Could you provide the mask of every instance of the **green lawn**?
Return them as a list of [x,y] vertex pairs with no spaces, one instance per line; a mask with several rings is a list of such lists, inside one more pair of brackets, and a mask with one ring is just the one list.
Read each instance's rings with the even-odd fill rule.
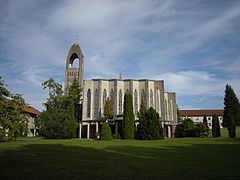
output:
[[135,179],[139,180],[144,179],[202,179],[240,179],[240,138],[233,139],[227,138],[184,138],[180,139],[171,139],[151,141],[108,141],[67,140],[48,140],[8,142],[0,143],[0,180],[9,179],[85,179]]

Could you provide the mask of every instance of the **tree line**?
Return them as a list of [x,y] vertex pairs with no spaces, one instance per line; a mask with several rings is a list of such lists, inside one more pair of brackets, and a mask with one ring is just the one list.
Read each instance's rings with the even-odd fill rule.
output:
[[[80,120],[81,113],[79,109],[82,91],[80,84],[75,78],[67,93],[64,95],[61,84],[57,83],[51,78],[43,83],[42,83],[44,91],[47,88],[49,96],[44,104],[45,109],[36,120],[35,125],[40,129],[40,134],[48,138],[69,138],[78,137],[79,133],[78,125]],[[159,139],[163,138],[163,130],[160,121],[159,114],[152,108],[147,109],[145,103],[141,101],[140,109],[135,118],[133,111],[133,103],[132,96],[129,92],[124,95],[123,119],[120,125],[119,134],[112,134],[109,123],[103,123],[100,134],[101,139],[123,138],[124,139]],[[12,137],[23,136],[27,134],[28,130],[28,124],[26,116],[24,116],[21,106],[26,104],[21,94],[14,94],[7,90],[5,83],[0,75],[0,138],[3,138],[7,136]],[[236,126],[240,125],[240,105],[234,91],[230,85],[226,85],[224,101],[224,107],[223,126],[228,129],[229,137],[233,138],[236,137]],[[210,133],[210,129],[208,128],[206,116],[204,116],[203,123],[196,124],[190,119],[186,119],[180,122],[178,126],[178,135],[181,137],[207,137]],[[109,98],[107,98],[104,108],[102,120],[113,119],[113,111],[112,104]],[[213,116],[212,121],[212,136],[217,137],[221,136],[220,131],[219,121],[217,116]],[[139,120],[137,126],[135,126],[134,121],[137,116]]]
[[[177,133],[179,138],[180,137],[203,137],[201,138],[207,137],[211,134],[209,126],[208,128],[207,118],[205,115],[203,118],[203,122],[196,124],[194,122],[191,118],[189,118],[182,120],[178,126]],[[212,137],[219,137],[221,136],[220,131],[220,126],[218,116],[214,115],[213,117],[212,115]]]
[[[224,108],[223,123],[223,127],[225,127],[228,129],[228,133],[230,138],[235,138],[236,136],[236,126],[240,126],[240,105],[237,97],[234,91],[231,86],[227,84],[226,87],[224,101]],[[204,116],[203,121],[203,123],[196,124],[189,118],[182,121],[180,121],[178,128],[178,135],[181,137],[207,137],[210,133],[210,129],[208,128],[206,116]],[[220,137],[221,135],[220,130],[220,126],[218,116],[214,115],[212,118],[212,137]]]

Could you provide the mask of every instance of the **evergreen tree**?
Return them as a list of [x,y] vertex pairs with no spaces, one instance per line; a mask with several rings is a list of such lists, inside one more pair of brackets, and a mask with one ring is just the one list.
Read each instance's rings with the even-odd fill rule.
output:
[[[81,116],[82,111],[80,103],[82,95],[82,91],[79,81],[75,78],[77,77],[75,77],[72,83],[72,84],[68,90],[67,96],[73,101],[74,105],[74,112],[76,121],[78,124],[81,119],[82,115]],[[79,133],[79,128],[77,128],[76,131],[75,137],[78,137]]]
[[151,106],[146,112],[144,117],[142,131],[139,132],[139,139],[159,139],[163,138],[163,132],[162,127],[159,120],[159,115]]
[[226,86],[224,102],[224,111],[223,122],[223,126],[228,128],[229,137],[234,138],[235,138],[236,134],[236,126],[239,125],[240,125],[240,107],[239,102],[236,96],[234,91],[231,87],[231,86],[227,84]]
[[67,94],[70,99],[73,100],[75,108],[75,117],[78,121],[79,120],[80,112],[81,114],[79,107],[80,103],[79,105],[82,95],[82,91],[79,81],[75,78],[72,84],[69,89]]
[[207,127],[208,125],[207,119],[206,115],[204,115],[203,120],[203,125],[204,123]]
[[102,129],[100,135],[100,139],[103,140],[112,140],[112,133],[110,127],[108,123],[103,123]]
[[134,137],[134,117],[133,108],[132,95],[128,93],[126,93],[124,97],[124,104],[123,121],[123,125],[122,123],[123,129],[123,138],[126,139],[133,139]]
[[236,124],[235,119],[233,114],[229,114],[228,119],[228,128],[227,126],[229,137],[231,138],[235,138],[236,136]]
[[36,124],[45,137],[54,139],[57,138],[72,138],[76,135],[77,121],[75,115],[75,107],[74,100],[68,96],[63,96],[62,85],[56,83],[53,79],[49,79],[49,80],[41,84],[45,87],[43,89],[49,88],[49,98],[48,98],[46,103],[44,103],[46,110],[43,111],[40,115],[36,122]]
[[104,114],[103,112],[104,118],[105,120],[109,119],[113,119],[113,111],[112,104],[109,98],[110,97],[108,97],[104,106]]
[[220,132],[220,128],[218,116],[214,115],[212,118],[212,136],[215,137],[220,137],[221,136]]
[[142,101],[140,107],[140,109],[138,113],[139,123],[138,127],[137,128],[136,138],[139,139],[144,139],[144,137],[147,137],[147,132],[145,131],[145,127],[147,127],[147,123],[146,116],[147,109],[145,104],[143,100]]

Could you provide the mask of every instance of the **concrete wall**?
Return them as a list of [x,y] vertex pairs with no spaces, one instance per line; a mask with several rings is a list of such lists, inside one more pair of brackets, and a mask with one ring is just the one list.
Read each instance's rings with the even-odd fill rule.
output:
[[170,121],[177,122],[177,109],[176,98],[176,94],[174,93],[165,92],[164,95],[164,99],[165,115],[165,119],[166,121]]
[[[176,111],[176,100],[175,93],[164,93],[164,81],[145,80],[147,79],[141,80],[127,79],[123,80],[119,79],[95,79],[91,80],[83,80],[83,120],[95,120],[100,119],[103,115],[103,111],[104,107],[103,96],[105,90],[106,92],[106,96],[113,100],[113,112],[115,116],[123,114],[124,94],[127,92],[131,93],[133,98],[133,107],[134,111],[139,111],[142,98],[146,102],[147,108],[152,107],[159,113],[161,120],[176,121],[177,116]],[[88,99],[87,94],[90,89],[91,95],[91,112],[90,117],[87,117],[87,105]],[[120,103],[120,97],[119,92],[122,91],[122,97],[121,99],[122,103]],[[164,102],[164,98],[168,103],[167,110]],[[96,104],[95,100],[98,101],[99,108],[96,108]],[[98,97],[96,100],[96,93],[95,95],[96,89],[98,92]],[[95,115],[96,113],[100,115],[97,118]],[[122,108],[119,106],[122,105]],[[122,110],[122,112],[119,111]]]

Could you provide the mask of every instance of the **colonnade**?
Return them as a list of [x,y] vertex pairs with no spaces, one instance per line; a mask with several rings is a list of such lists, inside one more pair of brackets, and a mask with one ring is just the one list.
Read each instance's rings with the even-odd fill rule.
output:
[[[80,139],[84,138],[89,139],[99,139],[100,137],[100,132],[101,128],[100,127],[103,122],[109,122],[107,121],[83,121],[79,123],[79,137]],[[164,125],[163,121],[162,124],[164,132],[164,136],[167,138],[173,138],[175,137],[176,125],[166,124]],[[114,127],[112,125],[112,133],[118,134],[119,132],[119,121],[110,121]],[[139,123],[138,121],[135,121],[135,130],[136,132]]]

